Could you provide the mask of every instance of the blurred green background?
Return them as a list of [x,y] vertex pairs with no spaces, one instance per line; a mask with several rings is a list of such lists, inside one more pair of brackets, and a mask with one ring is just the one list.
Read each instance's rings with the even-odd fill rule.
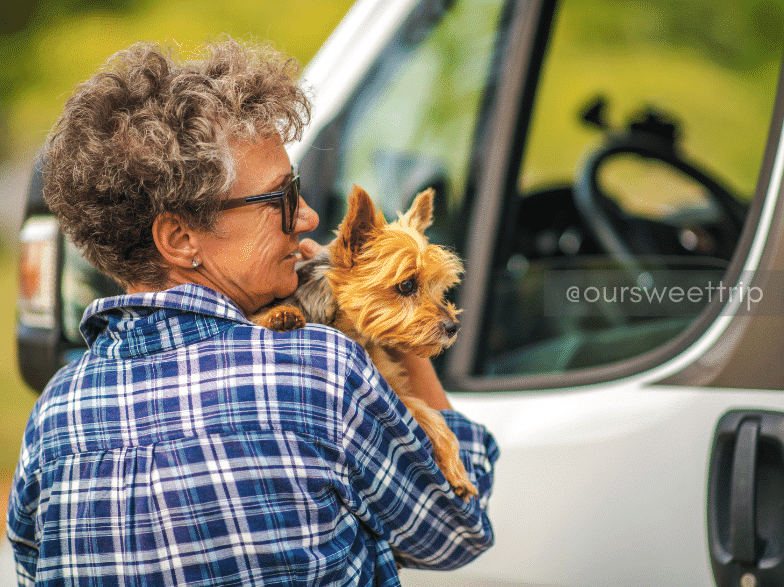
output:
[[0,19],[0,142],[0,366],[0,402],[3,424],[0,428],[0,514],[4,513],[6,498],[15,466],[26,419],[37,396],[21,380],[18,374],[14,333],[16,284],[15,245],[32,160],[75,85],[84,80],[113,53],[139,40],[167,43],[184,52],[193,51],[204,41],[227,33],[238,39],[269,40],[277,48],[306,64],[350,7],[352,0],[221,0],[38,0],[12,1],[5,4]]

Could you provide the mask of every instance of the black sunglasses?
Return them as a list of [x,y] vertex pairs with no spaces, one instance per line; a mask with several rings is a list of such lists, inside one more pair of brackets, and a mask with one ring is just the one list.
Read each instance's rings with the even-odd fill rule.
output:
[[292,179],[282,190],[245,197],[234,198],[223,200],[220,206],[221,211],[261,202],[277,200],[282,200],[282,229],[284,234],[289,234],[293,232],[297,222],[298,215],[300,184],[300,178],[297,172],[297,168],[292,166]]

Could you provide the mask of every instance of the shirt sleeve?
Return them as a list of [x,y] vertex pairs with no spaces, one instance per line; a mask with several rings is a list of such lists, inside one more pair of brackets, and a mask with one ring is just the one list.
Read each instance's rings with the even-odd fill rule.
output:
[[419,568],[452,569],[468,563],[493,544],[492,528],[485,509],[492,485],[493,464],[499,453],[494,441],[487,430],[450,409],[442,412],[448,424],[458,437],[461,455],[470,478],[479,491],[479,496],[466,503],[454,493],[432,457],[430,441],[363,352],[357,352],[353,363],[348,366],[343,407],[342,441],[345,458],[344,482],[348,507],[378,536],[389,543],[399,562],[406,566]]
[[36,569],[38,562],[38,550],[35,533],[35,521],[34,514],[40,498],[40,476],[36,474],[29,474],[31,455],[35,454],[34,444],[37,440],[37,431],[33,425],[36,406],[27,427],[9,498],[6,525],[7,536],[14,550],[18,585],[32,587],[35,583]]

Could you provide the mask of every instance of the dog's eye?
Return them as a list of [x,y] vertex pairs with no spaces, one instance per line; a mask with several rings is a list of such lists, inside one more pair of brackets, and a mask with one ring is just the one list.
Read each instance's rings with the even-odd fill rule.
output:
[[417,285],[415,280],[411,279],[408,279],[401,282],[397,285],[397,289],[400,294],[407,296],[413,294],[416,290]]

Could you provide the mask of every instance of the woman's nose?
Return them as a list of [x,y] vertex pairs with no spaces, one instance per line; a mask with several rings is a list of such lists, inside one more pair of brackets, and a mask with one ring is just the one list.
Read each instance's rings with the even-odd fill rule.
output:
[[307,204],[304,199],[300,196],[297,221],[294,232],[300,233],[304,233],[312,231],[318,226],[319,220],[318,214],[311,208]]

